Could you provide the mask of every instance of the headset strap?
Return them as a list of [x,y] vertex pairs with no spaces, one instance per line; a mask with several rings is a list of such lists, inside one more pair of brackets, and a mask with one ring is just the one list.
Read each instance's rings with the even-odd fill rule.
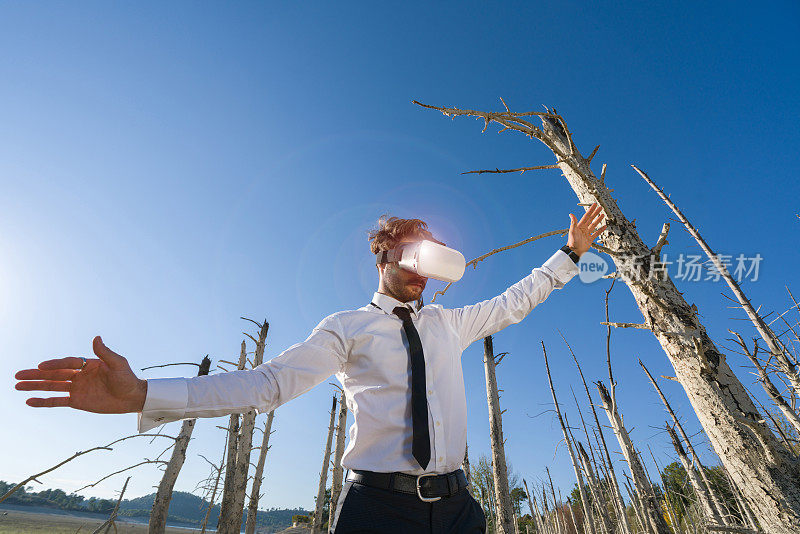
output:
[[402,258],[402,253],[403,249],[399,247],[386,251],[381,251],[376,254],[376,264],[389,263],[400,261]]

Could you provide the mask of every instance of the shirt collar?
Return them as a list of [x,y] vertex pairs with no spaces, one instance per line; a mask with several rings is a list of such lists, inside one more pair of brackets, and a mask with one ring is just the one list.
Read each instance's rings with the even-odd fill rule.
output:
[[418,315],[412,301],[412,303],[403,303],[394,298],[379,292],[375,292],[371,301],[376,304],[381,310],[392,316],[394,308],[400,306],[408,308],[414,318]]

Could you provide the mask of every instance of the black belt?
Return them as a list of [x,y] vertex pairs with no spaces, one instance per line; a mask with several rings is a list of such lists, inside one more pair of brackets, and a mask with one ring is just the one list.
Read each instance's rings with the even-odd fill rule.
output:
[[353,470],[346,479],[360,484],[415,495],[425,502],[433,502],[438,500],[442,497],[449,497],[463,490],[467,485],[466,477],[462,468],[450,473],[438,474],[429,473],[420,475],[411,475],[399,472],[389,473],[384,473],[360,470]]

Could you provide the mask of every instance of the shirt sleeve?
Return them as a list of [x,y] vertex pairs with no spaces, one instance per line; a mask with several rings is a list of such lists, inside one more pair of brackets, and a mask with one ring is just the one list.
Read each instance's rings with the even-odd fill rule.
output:
[[270,411],[309,390],[343,368],[347,360],[346,338],[339,317],[335,314],[324,318],[312,331],[306,340],[290,347],[274,358],[252,369],[188,378],[147,379],[148,389],[142,412],[138,414],[138,432],[145,432],[166,422],[199,417],[213,417],[235,413],[243,413],[254,409],[261,413]]
[[449,310],[451,320],[459,335],[463,351],[475,341],[495,333],[512,324],[520,323],[535,307],[546,299],[554,289],[561,289],[574,276],[579,272],[578,267],[564,251],[558,250],[540,267],[534,268],[530,274],[496,297],[475,304]]

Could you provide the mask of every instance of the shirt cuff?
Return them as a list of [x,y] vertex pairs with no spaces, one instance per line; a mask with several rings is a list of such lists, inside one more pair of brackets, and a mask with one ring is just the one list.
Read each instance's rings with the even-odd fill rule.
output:
[[185,378],[165,378],[163,379],[148,379],[146,397],[142,412],[138,414],[137,423],[139,433],[145,432],[165,423],[184,418],[188,402],[188,386]]
[[579,268],[568,254],[559,249],[543,264],[543,267],[547,267],[551,270],[562,285],[566,284],[570,280],[577,274],[579,273]]

